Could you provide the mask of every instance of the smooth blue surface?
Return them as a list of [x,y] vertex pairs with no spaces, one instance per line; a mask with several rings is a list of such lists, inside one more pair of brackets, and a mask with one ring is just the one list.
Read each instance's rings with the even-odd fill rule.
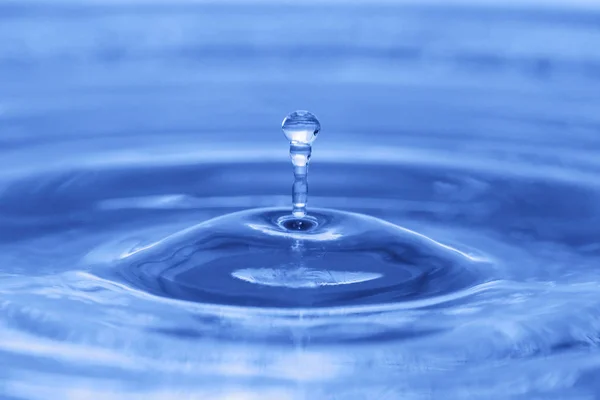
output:
[[[564,7],[527,8],[388,4],[166,3],[22,3],[1,1],[0,10],[0,399],[595,399],[600,397],[600,243],[600,15],[597,11]],[[297,108],[316,113],[322,125],[310,165],[308,211],[325,222],[307,236],[283,236],[274,209],[227,214],[262,207],[291,207],[292,171],[287,142],[280,132],[281,118]],[[356,212],[377,218],[325,211],[316,208]]]

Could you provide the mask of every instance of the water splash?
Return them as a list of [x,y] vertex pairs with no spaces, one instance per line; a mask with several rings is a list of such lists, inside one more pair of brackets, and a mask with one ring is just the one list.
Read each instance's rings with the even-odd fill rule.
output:
[[195,303],[277,308],[344,307],[391,303],[438,296],[467,288],[486,279],[479,260],[423,235],[370,216],[327,209],[314,209],[310,215],[306,215],[307,171],[312,144],[321,128],[315,116],[305,111],[296,111],[284,119],[283,130],[290,143],[290,153],[294,167],[293,212],[278,208],[254,209],[225,215],[196,225],[168,237],[126,253],[116,271],[131,284],[162,297],[191,301]]

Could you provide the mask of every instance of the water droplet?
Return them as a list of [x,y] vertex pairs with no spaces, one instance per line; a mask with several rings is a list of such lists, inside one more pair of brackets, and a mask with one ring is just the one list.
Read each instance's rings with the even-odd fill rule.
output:
[[[290,142],[290,156],[294,169],[294,181],[292,193],[292,215],[297,218],[301,219],[306,216],[306,211],[308,188],[307,176],[309,163],[312,151],[311,144],[316,138],[320,130],[320,124],[316,117],[310,112],[300,110],[290,114],[283,120],[282,127],[284,133],[286,137]],[[291,228],[296,230],[304,224],[299,219],[298,223],[293,223],[288,221]]]
[[287,139],[294,144],[299,144],[310,145],[316,138],[321,128],[320,124],[315,115],[307,111],[299,110],[291,113],[282,121],[282,129]]

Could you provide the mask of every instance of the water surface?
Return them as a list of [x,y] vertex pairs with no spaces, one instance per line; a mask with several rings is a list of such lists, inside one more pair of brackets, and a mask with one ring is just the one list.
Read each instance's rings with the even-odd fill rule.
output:
[[[88,398],[332,399],[594,399],[599,396],[600,352],[599,190],[600,14],[574,9],[512,9],[447,6],[310,4],[306,5],[130,4],[116,3],[87,5],[1,2],[0,7],[0,357],[0,395],[8,399]],[[279,125],[283,116],[298,107],[316,112],[323,126],[311,163],[309,207],[360,213],[396,224],[415,243],[395,258],[377,257],[402,267],[378,270],[372,259],[331,254],[288,269],[278,268],[290,254],[234,255],[214,272],[247,261],[247,265],[217,276],[185,266],[193,253],[179,252],[212,217],[255,208],[290,207],[291,167]],[[171,263],[160,254],[179,257],[183,264]],[[357,285],[378,290],[352,292]],[[269,223],[248,217],[255,227]]]

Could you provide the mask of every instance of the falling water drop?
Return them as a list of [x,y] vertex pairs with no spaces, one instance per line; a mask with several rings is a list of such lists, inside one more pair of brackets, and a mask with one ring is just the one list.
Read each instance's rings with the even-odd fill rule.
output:
[[298,144],[310,145],[316,138],[321,129],[320,124],[315,115],[307,111],[300,110],[298,111],[294,111],[285,118],[282,123],[282,130],[290,142]]
[[310,220],[303,220],[306,216],[306,211],[308,188],[307,178],[308,168],[312,150],[311,145],[316,138],[321,128],[318,119],[311,112],[299,110],[291,113],[282,121],[282,129],[286,137],[290,142],[290,156],[294,170],[294,177],[292,205],[292,216],[296,218],[284,222],[284,226],[289,229],[296,230],[303,230],[310,229],[313,225]]

